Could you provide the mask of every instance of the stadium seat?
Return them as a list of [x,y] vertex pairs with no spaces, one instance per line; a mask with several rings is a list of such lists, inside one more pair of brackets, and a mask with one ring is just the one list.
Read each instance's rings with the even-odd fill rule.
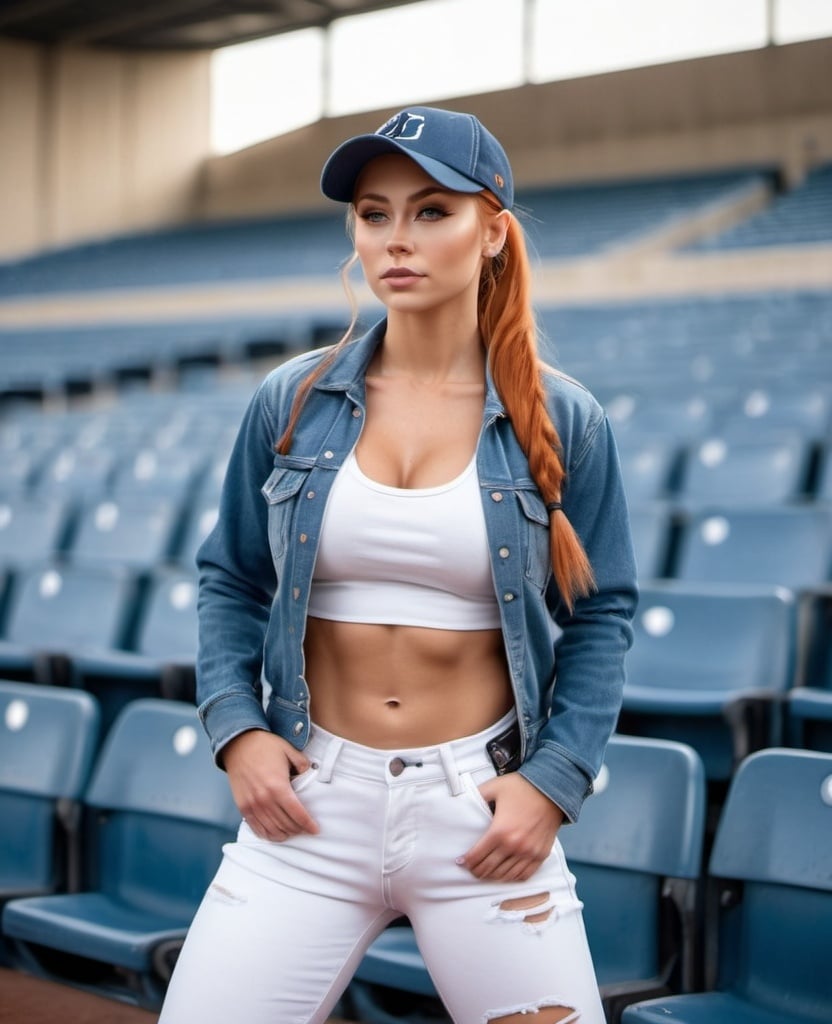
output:
[[128,496],[118,499],[107,495],[87,504],[80,513],[76,532],[69,545],[68,556],[74,563],[93,565],[121,565],[136,570],[150,570],[165,563],[169,559],[180,517],[180,505],[168,496]]
[[72,661],[73,683],[92,693],[98,700],[106,728],[129,701],[137,698],[158,696],[190,702],[195,701],[195,663],[197,644],[197,588],[195,572],[171,569],[158,571],[151,576],[138,602],[134,641],[129,650],[109,650],[78,654]]
[[57,684],[70,683],[69,663],[80,653],[118,648],[124,645],[135,600],[135,579],[120,567],[62,565],[57,563],[29,568],[13,574],[7,604],[3,637],[0,641],[0,676]]
[[71,507],[70,502],[40,498],[36,499],[22,495],[0,497],[0,562],[10,566],[24,566],[51,560],[60,554],[71,519]]
[[[696,904],[705,822],[705,778],[700,758],[691,748],[675,742],[612,736],[593,795],[585,804],[578,822],[561,830],[560,838],[584,905],[584,918],[608,1020],[616,1022],[624,1005],[651,992],[691,991],[698,977]],[[409,926],[395,925],[385,930],[368,950],[356,973],[356,979],[423,995],[436,994]]]
[[801,498],[806,492],[811,453],[811,445],[800,436],[791,435],[783,438],[734,441],[722,436],[714,436],[697,443],[689,448],[683,461],[678,498],[688,504],[711,505],[781,503]]
[[714,508],[694,513],[682,528],[676,564],[672,575],[679,579],[701,582],[756,583],[778,584],[798,591],[829,581],[832,570],[832,508],[808,504],[797,506],[778,506],[739,508]]
[[202,896],[220,861],[222,844],[233,837],[240,819],[225,776],[213,764],[209,744],[192,706],[170,701],[136,700],[125,709],[108,734],[85,794],[87,851],[83,892],[12,900],[4,907],[3,930],[11,944],[16,964],[39,976],[62,980],[153,1009],[158,1008],[177,953]]
[[[0,679],[0,820],[3,826],[0,847],[0,906],[14,897],[39,895],[78,888],[80,867],[79,829],[81,796],[86,785],[99,739],[99,717],[96,702],[89,694]],[[0,963],[4,960],[4,944],[0,943]]]
[[622,1024],[756,1024],[825,1024],[832,1010],[829,958],[832,940],[832,755],[770,748],[750,756],[737,771],[721,816],[710,861],[705,991],[646,1001],[625,1009]]
[[619,444],[619,455],[624,485],[628,500],[631,504],[644,503],[665,498],[670,490],[672,475],[678,459],[677,446],[649,436],[636,439],[617,433]]
[[673,510],[665,503],[655,502],[650,504],[636,504],[630,507],[630,525],[639,579],[647,581],[668,576],[668,565],[675,526]]
[[832,753],[832,588],[825,588],[811,595],[804,602],[804,627],[802,634],[803,655],[799,669],[798,685],[791,688],[786,695],[785,714],[785,729],[786,741],[790,746]]
[[165,497],[180,506],[193,487],[197,485],[207,465],[207,454],[196,447],[174,446],[167,448],[142,447],[137,451],[116,470],[111,489],[113,497],[121,500]]
[[630,735],[657,736],[689,743],[701,754],[708,780],[729,780],[736,765],[750,752],[780,739],[779,701],[793,680],[796,634],[794,594],[782,587],[693,584],[670,580],[643,585],[634,627],[636,636],[627,660],[627,678],[618,729]]
[[180,541],[174,553],[174,561],[179,565],[187,570],[194,571],[196,553],[202,542],[214,526],[217,520],[219,507],[219,493],[206,493],[193,501],[188,509]]

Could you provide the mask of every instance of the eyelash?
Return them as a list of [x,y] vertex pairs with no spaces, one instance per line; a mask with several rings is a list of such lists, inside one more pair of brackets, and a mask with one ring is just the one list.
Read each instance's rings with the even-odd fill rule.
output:
[[[440,220],[450,215],[448,211],[436,205],[430,205],[420,209],[417,215],[417,219],[422,217],[425,213],[433,215],[428,218],[428,220]],[[383,218],[387,215],[383,211],[370,209],[364,212],[359,213],[360,219],[372,224],[376,224],[381,222],[379,218]]]

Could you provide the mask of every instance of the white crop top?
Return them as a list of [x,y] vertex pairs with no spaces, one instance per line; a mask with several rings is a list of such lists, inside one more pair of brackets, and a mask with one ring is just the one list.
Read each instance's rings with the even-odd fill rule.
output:
[[500,627],[500,616],[492,579],[484,516],[474,458],[460,475],[444,485],[426,488],[403,489],[381,484],[363,475],[353,451],[337,474],[328,499],[307,611],[314,617],[339,621],[406,625],[455,630],[473,630]]

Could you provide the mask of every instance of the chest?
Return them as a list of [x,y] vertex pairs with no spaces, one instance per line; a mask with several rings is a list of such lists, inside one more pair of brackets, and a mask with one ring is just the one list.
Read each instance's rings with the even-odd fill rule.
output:
[[368,381],[366,422],[357,447],[357,456],[363,472],[372,479],[389,486],[401,488],[419,488],[439,486],[459,475],[470,462],[476,447],[483,416],[484,389],[478,386],[448,385],[438,388],[415,386],[408,382]]

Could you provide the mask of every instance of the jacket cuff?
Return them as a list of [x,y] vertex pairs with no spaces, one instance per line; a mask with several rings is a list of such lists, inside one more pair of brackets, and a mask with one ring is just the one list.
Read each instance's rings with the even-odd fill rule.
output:
[[198,707],[199,717],[208,736],[215,762],[219,768],[223,768],[221,753],[224,747],[241,733],[255,729],[270,731],[263,707],[253,691],[247,693],[233,690],[213,696]]
[[593,792],[593,783],[591,778],[571,760],[555,745],[543,743],[534,753],[518,770],[520,774],[552,801],[563,811],[569,823],[576,823],[585,798]]

